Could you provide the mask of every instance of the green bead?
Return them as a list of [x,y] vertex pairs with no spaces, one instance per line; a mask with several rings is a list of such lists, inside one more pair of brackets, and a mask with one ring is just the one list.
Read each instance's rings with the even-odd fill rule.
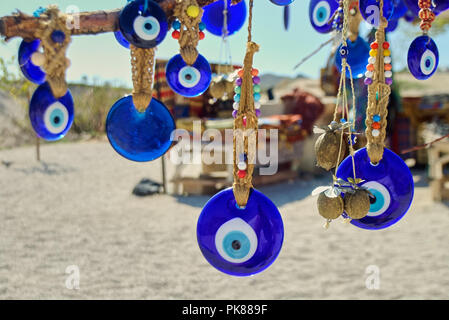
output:
[[376,101],[380,100],[379,99],[379,92],[376,92]]
[[253,90],[255,93],[259,93],[261,90],[260,85],[257,84],[253,86]]
[[240,94],[241,92],[241,87],[237,86],[234,88],[234,92],[237,94]]

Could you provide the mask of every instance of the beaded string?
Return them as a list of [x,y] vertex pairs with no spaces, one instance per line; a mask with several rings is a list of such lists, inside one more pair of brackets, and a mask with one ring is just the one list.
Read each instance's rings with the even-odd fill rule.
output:
[[197,59],[198,55],[197,47],[199,40],[204,39],[204,34],[200,28],[201,21],[203,14],[203,9],[198,4],[196,0],[186,0],[182,1],[178,0],[174,9],[174,15],[178,18],[173,23],[174,32],[172,33],[172,37],[178,40],[180,47],[180,53],[185,63],[189,65],[193,65]]
[[368,85],[368,98],[365,123],[366,127],[365,133],[367,138],[367,149],[368,155],[372,163],[376,164],[382,159],[386,134],[387,117],[388,111],[387,107],[391,90],[390,86],[392,82],[391,77],[392,76],[389,43],[385,41],[385,29],[388,25],[388,21],[383,17],[383,0],[379,0],[379,26],[375,35],[375,40],[371,45],[369,63],[367,67],[372,77],[370,81],[364,80]]
[[46,73],[46,80],[49,84],[55,98],[59,98],[65,95],[68,89],[68,87],[65,79],[66,75],[66,70],[70,64],[70,60],[66,58],[67,48],[71,41],[71,31],[68,29],[66,24],[67,16],[58,9],[56,5],[51,5],[45,11],[40,10],[35,14],[39,14],[42,19],[40,19],[39,27],[35,32],[35,38],[41,39],[41,43],[44,53],[44,60],[42,66]]
[[257,133],[258,123],[255,109],[253,91],[253,77],[254,71],[252,67],[254,54],[259,50],[259,46],[255,43],[251,41],[253,0],[249,0],[248,36],[247,49],[244,60],[243,69],[240,73],[241,77],[241,84],[238,105],[239,105],[234,122],[233,152],[234,160],[233,177],[234,175],[233,192],[237,203],[240,208],[245,207],[248,200],[250,190],[252,187],[252,176],[254,168],[255,158],[255,148],[257,145]]
[[435,19],[435,14],[432,10],[431,8],[432,4],[432,0],[418,0],[418,5],[420,8],[419,14],[419,18],[422,20],[420,24],[420,27],[423,32],[424,35],[427,35],[428,32],[431,27],[432,23]]

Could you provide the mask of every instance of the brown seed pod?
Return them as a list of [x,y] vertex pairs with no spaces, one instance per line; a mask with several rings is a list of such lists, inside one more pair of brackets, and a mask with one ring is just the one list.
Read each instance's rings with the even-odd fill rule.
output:
[[[317,161],[317,165],[329,171],[329,170],[333,168],[345,158],[346,154],[346,145],[347,141],[344,137],[340,146],[342,132],[328,131],[319,136],[315,144],[315,152]],[[340,154],[340,159],[338,159],[339,154]],[[339,152],[339,146],[341,151]]]
[[368,214],[370,207],[371,203],[370,202],[369,192],[363,189],[357,189],[352,193],[348,193],[350,192],[345,193],[344,200],[344,208],[346,213],[353,219],[360,219],[364,217]]
[[326,219],[335,219],[339,217],[343,213],[344,207],[344,202],[341,196],[331,192],[329,189],[328,191],[320,193],[318,197],[317,203],[318,209],[319,214]]
[[223,97],[226,91],[226,86],[225,81],[219,81],[217,82],[211,82],[209,89],[209,92],[212,97],[216,99],[219,99]]

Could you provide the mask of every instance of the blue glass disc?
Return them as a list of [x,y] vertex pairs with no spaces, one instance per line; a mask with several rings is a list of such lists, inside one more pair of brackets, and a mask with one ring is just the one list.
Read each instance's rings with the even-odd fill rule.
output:
[[[434,15],[438,15],[449,8],[449,0],[435,0],[432,2],[436,4],[436,6],[431,10],[436,14]],[[418,1],[412,0],[404,0],[405,5],[416,15],[414,16],[418,16],[419,14],[420,9],[418,5]]]
[[395,19],[390,19],[392,20],[388,21],[388,25],[386,29],[384,30],[387,32],[393,32],[398,26],[398,24],[399,20]]
[[167,82],[172,89],[172,90],[181,95],[187,97],[195,97],[200,95],[206,91],[210,84],[212,76],[211,68],[207,60],[200,54],[195,62],[192,66],[188,66],[183,60],[181,55],[177,54],[168,61],[166,68],[166,76]]
[[38,51],[41,40],[37,39],[30,42],[23,40],[20,45],[18,55],[18,59],[20,68],[24,76],[30,81],[37,84],[41,84],[45,82],[46,73],[42,70],[40,66],[37,66],[32,63],[31,58],[32,54]]
[[[373,26],[378,26],[380,14],[379,7],[379,2],[376,0],[359,0],[359,6],[360,12],[364,20]],[[392,16],[394,8],[393,4],[393,0],[384,0],[383,15],[388,21]]]
[[67,92],[64,96],[58,99],[54,97],[49,85],[46,81],[36,89],[31,99],[29,109],[29,117],[33,128],[39,137],[51,141],[58,140],[64,137],[72,125],[74,117],[74,112],[73,99],[69,90]]
[[280,6],[285,6],[290,4],[295,0],[270,0],[272,3]]
[[[390,150],[385,148],[382,160],[376,165],[372,165],[368,156],[366,148],[361,148],[354,154],[356,177],[365,180],[359,185],[366,187],[375,197],[371,203],[370,210],[367,216],[361,219],[352,219],[351,223],[359,228],[368,229],[381,229],[389,227],[399,221],[407,212],[413,200],[414,188],[414,184],[412,175],[409,169],[402,159]],[[352,158],[349,155],[340,165],[337,171],[337,177],[345,180],[349,177],[353,178]]]
[[119,154],[128,159],[139,162],[151,161],[158,158],[167,152],[171,145],[171,135],[175,128],[175,123],[171,114],[164,104],[153,97],[145,112],[139,112],[135,107],[131,95],[119,99],[111,108],[106,119],[106,131],[109,141],[112,146]]
[[432,76],[437,69],[439,61],[439,56],[438,49],[434,41],[428,36],[423,35],[416,38],[414,40],[409,47],[407,60],[409,69],[411,73],[415,78],[419,80],[423,80],[427,79]]
[[408,9],[404,2],[404,0],[393,0],[393,13],[391,19],[399,19],[405,15]]
[[332,31],[332,21],[328,20],[332,19],[335,12],[339,6],[338,2],[334,0],[311,0],[309,6],[309,19],[312,26],[315,30],[321,33],[327,33]]
[[235,276],[249,276],[263,271],[273,263],[279,254],[283,242],[284,230],[281,216],[277,208],[270,199],[256,189],[251,189],[246,208],[240,209],[237,205],[232,188],[228,188],[214,195],[205,205],[198,220],[197,229],[197,238],[199,246],[206,260],[214,267],[220,271]]
[[242,28],[245,22],[246,18],[246,6],[245,1],[241,1],[235,5],[231,6],[231,0],[219,0],[204,7],[203,6],[204,12],[202,19],[202,21],[205,25],[207,31],[214,35],[218,36],[222,36],[223,34],[224,17],[223,14],[224,5],[224,1],[227,1],[227,6],[228,10],[227,17],[227,22],[228,36],[233,34]]
[[[368,44],[364,39],[359,36],[354,43],[347,39],[348,54],[347,61],[351,68],[352,74],[354,79],[361,78],[364,74],[366,70],[367,61],[369,57],[370,46]],[[335,62],[338,70],[341,72],[341,62],[340,48],[337,50]],[[349,72],[346,72],[346,77],[350,78]]]
[[126,39],[121,32],[122,31],[116,31],[115,30],[114,35],[118,43],[125,48],[128,49],[130,48],[130,44]]
[[157,3],[153,1],[148,1],[148,8],[144,13],[145,0],[135,0],[128,3],[122,10],[119,17],[119,27],[122,34],[127,41],[137,47],[144,48],[152,48],[158,45],[164,40],[168,30],[168,23],[165,13]]
[[284,27],[285,30],[288,30],[290,21],[290,5],[289,7],[288,5],[284,7],[283,17]]

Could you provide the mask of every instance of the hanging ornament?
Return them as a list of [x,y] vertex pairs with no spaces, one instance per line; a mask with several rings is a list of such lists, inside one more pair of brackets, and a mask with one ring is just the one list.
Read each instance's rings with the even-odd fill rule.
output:
[[[365,70],[366,66],[366,62],[369,56],[370,48],[368,44],[362,37],[358,36],[356,40],[353,42],[348,38],[346,46],[340,45],[336,55],[335,64],[340,73],[342,72],[342,68],[341,64],[343,55],[345,56],[349,65],[351,66],[353,78],[359,78],[363,77]],[[345,76],[350,76],[347,72]]]
[[39,137],[49,141],[54,141],[63,138],[70,128],[73,122],[74,116],[74,111],[73,100],[70,91],[67,90],[65,95],[56,99],[51,90],[49,83],[45,82],[38,87],[34,93],[30,101],[29,113],[29,117],[33,128]]
[[272,3],[280,6],[286,6],[292,3],[295,0],[270,0]]
[[290,21],[290,6],[288,5],[287,4],[284,8],[283,13],[284,30],[288,30]]
[[314,129],[314,133],[321,133],[315,143],[315,153],[317,161],[317,165],[323,168],[328,171],[335,167],[345,158],[346,154],[346,144],[342,144],[341,142],[343,139],[343,129],[347,128],[351,124],[347,121],[346,125],[339,124],[335,121],[332,121],[329,125],[322,129],[315,127]]
[[219,36],[223,35],[224,24],[225,20],[223,16],[223,12],[225,8],[225,1],[226,1],[227,12],[226,16],[228,36],[229,36],[240,30],[243,26],[245,22],[246,18],[246,5],[244,0],[234,5],[231,5],[231,0],[218,0],[204,7],[204,12],[202,20],[205,25],[207,31],[208,31],[214,35]]
[[428,32],[431,27],[431,25],[435,18],[435,15],[431,8],[432,4],[431,0],[419,0],[418,4],[421,9],[419,12],[419,16],[421,20],[420,27],[424,34],[414,39],[409,48],[407,59],[409,70],[414,77],[419,80],[424,80],[429,78],[434,74],[437,69],[439,61],[439,56],[438,49],[432,38],[428,36]]
[[24,76],[30,81],[37,84],[41,84],[45,82],[46,73],[42,68],[45,61],[45,57],[43,53],[39,50],[41,46],[41,40],[35,39],[36,40],[29,41],[23,40],[20,45],[19,49],[18,58],[20,68]]
[[[355,183],[354,190],[361,188],[369,193],[368,197],[370,204],[368,212],[366,213],[367,195],[360,192],[357,201],[351,200],[350,206],[345,204],[346,215],[352,218],[351,223],[361,228],[370,229],[380,229],[388,227],[400,220],[408,210],[413,198],[413,178],[407,166],[402,159],[389,150],[385,148],[384,143],[386,132],[389,96],[391,91],[390,87],[392,80],[390,49],[389,43],[385,41],[385,30],[388,24],[387,20],[382,17],[375,35],[375,41],[371,44],[371,48],[368,72],[365,82],[368,86],[368,100],[366,114],[366,127],[367,146],[357,151],[352,158],[347,158],[341,163],[336,173],[337,178],[346,181],[351,181]],[[380,16],[382,16],[383,0],[379,0]],[[354,206],[352,201],[359,204]]]
[[153,48],[162,42],[164,39],[168,30],[168,23],[165,13],[162,9],[156,2],[149,0],[135,0],[128,3],[122,10],[119,17],[119,25],[120,31],[125,39],[134,46],[142,48]]
[[130,44],[123,35],[120,30],[114,32],[114,35],[118,43],[125,48],[128,49],[130,48]]
[[386,29],[384,30],[387,32],[392,32],[396,30],[398,26],[399,20],[395,19],[391,19],[388,23],[388,25]]
[[[167,152],[171,145],[171,135],[176,127],[172,115],[163,103],[152,97],[152,89],[155,54],[155,48],[147,46],[154,46],[166,36],[158,37],[162,34],[158,33],[151,41],[149,36],[139,39],[135,36],[141,32],[137,31],[133,36],[126,39],[130,42],[133,88],[133,94],[120,99],[111,107],[106,120],[106,132],[110,143],[117,153],[126,158],[133,161],[142,162],[155,160]],[[143,19],[149,23],[152,23],[152,27],[146,25],[143,29],[159,28],[161,32],[165,28],[162,21],[166,21],[165,13],[152,1],[144,1],[136,0],[127,4],[120,14],[119,20],[125,25],[130,21],[140,27]],[[120,27],[126,38],[125,28]]]
[[377,28],[379,26],[380,16],[380,12],[383,11],[383,17],[388,20],[393,16],[394,7],[393,0],[383,0],[383,7],[381,11],[380,4],[379,0],[360,0],[359,3],[360,12],[364,20],[369,24]]
[[393,11],[389,25],[391,20],[397,20],[404,16],[406,13],[408,9],[405,3],[404,4],[404,0],[393,0]]
[[321,216],[327,220],[332,220],[336,219],[343,214],[344,208],[344,202],[339,189],[331,187],[325,191],[321,192],[318,197],[317,201],[318,211]]
[[321,33],[327,33],[332,31],[334,27],[332,23],[336,12],[339,7],[339,3],[335,0],[311,0],[309,4],[309,16],[310,22],[313,28],[317,31]]
[[[449,0],[434,0],[430,8],[432,8],[432,12],[436,15],[438,15],[442,12],[448,9],[449,9]],[[410,11],[412,11],[415,16],[419,16],[419,12],[421,8],[418,3],[420,1],[416,0],[403,0],[405,4]]]
[[255,149],[257,141],[257,119],[254,101],[254,79],[258,72],[252,68],[254,54],[258,51],[259,46],[251,40],[253,0],[249,0],[249,17],[247,51],[244,59],[243,68],[239,73],[241,80],[238,91],[240,96],[234,102],[240,102],[234,122],[234,165],[233,174],[234,180],[233,187],[220,192],[210,199],[204,207],[199,218],[197,228],[197,237],[199,246],[205,258],[212,266],[225,273],[237,276],[248,276],[261,272],[274,262],[281,249],[284,235],[282,218],[276,206],[266,196],[252,187],[252,177],[256,154]]
[[[260,117],[261,113],[260,108],[260,100],[261,96],[260,92],[261,92],[259,72],[257,69],[251,68],[251,76],[252,92],[255,109],[255,113],[256,117]],[[238,77],[235,82],[236,85],[234,89],[234,94],[235,92],[234,99],[233,109],[232,117],[237,118],[239,109],[241,104],[241,99],[242,91],[243,78],[244,74],[244,69],[240,69],[238,72],[239,79]]]
[[201,21],[203,9],[199,7],[196,0],[189,0],[178,3],[175,7],[174,13],[177,18],[173,23],[174,32],[172,33],[172,37],[178,40],[180,47],[180,54],[176,55],[169,60],[166,67],[166,74],[167,82],[174,92],[187,97],[193,97],[198,96],[205,92],[209,86],[212,76],[211,68],[207,60],[203,56],[199,54],[196,48],[200,39],[204,38],[204,34],[201,30],[203,28]]

